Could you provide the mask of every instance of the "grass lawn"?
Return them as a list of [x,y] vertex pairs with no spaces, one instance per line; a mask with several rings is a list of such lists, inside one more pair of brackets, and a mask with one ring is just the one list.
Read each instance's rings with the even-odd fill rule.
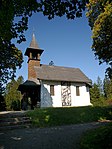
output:
[[84,134],[81,140],[80,147],[80,149],[112,149],[112,123],[106,126],[101,127],[87,132]]
[[82,123],[91,122],[100,120],[104,120],[111,119],[112,121],[112,107],[94,107],[88,106],[90,107],[77,107],[59,108],[47,108],[37,109],[30,111],[27,112],[28,116],[30,116],[32,121],[32,123],[34,126],[41,127],[46,127],[55,126],[66,125]]

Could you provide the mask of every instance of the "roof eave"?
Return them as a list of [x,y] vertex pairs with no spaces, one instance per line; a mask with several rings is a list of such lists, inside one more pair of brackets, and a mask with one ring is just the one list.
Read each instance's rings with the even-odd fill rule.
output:
[[39,80],[50,81],[59,81],[60,83],[60,81],[73,82],[81,83],[85,83],[91,86],[91,82],[86,81],[74,80],[70,80],[62,79],[64,80],[58,79],[50,79],[38,78]]

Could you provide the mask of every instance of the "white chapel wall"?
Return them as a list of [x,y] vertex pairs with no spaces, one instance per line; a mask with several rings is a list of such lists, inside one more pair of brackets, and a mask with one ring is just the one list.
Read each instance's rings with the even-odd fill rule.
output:
[[[72,83],[71,88],[71,92],[72,106],[86,106],[91,105],[90,100],[90,95],[88,91],[87,92],[86,84],[84,83]],[[76,96],[76,86],[79,86],[80,94],[80,96]]]
[[[62,107],[61,91],[61,82],[57,81],[42,81],[41,88],[41,107]],[[87,93],[86,84],[84,83],[71,83],[71,106],[84,106],[91,105],[90,100],[90,96],[88,91]],[[51,96],[50,93],[50,85],[54,85],[54,96]],[[80,92],[80,96],[76,96],[76,86],[79,86]]]
[[[61,107],[62,106],[61,99],[61,86],[60,82],[52,81],[42,81],[41,90],[41,107]],[[54,85],[54,96],[51,96],[50,93],[50,85]]]

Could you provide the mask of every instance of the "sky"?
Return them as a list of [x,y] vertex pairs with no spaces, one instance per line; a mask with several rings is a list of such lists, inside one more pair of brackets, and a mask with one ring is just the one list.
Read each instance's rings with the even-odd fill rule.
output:
[[[67,17],[56,17],[52,20],[48,20],[48,18],[44,16],[40,13],[35,13],[37,14],[33,14],[33,15],[29,20],[28,30],[25,32],[26,42],[24,42],[20,44],[16,44],[17,48],[21,50],[23,52],[23,56],[25,52],[27,47],[29,47],[30,43],[32,39],[32,35],[34,32],[36,39],[36,40],[40,48],[44,50],[44,51],[41,56],[41,64],[49,64],[51,60],[55,63],[53,64],[57,66],[62,66],[76,68],[80,68],[85,75],[94,82],[96,82],[98,75],[103,81],[105,74],[106,64],[100,65],[99,64],[98,60],[96,60],[93,52],[91,48],[92,44],[92,40],[91,36],[92,34],[90,28],[88,24],[88,21],[84,14],[82,18],[77,18],[74,20],[69,20],[65,18]],[[21,69],[17,70],[16,75],[17,78],[22,75],[24,77],[24,81],[28,79],[28,66],[27,62],[28,58],[24,56],[24,61]]]

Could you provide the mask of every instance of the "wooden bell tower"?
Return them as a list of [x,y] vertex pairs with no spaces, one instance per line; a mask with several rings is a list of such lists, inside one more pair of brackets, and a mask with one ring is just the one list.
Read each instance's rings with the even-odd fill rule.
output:
[[40,67],[40,60],[41,54],[42,54],[44,50],[40,49],[36,41],[35,36],[33,33],[31,44],[30,42],[30,46],[26,49],[25,55],[28,56],[28,79],[37,78],[36,72],[35,71],[35,67],[34,69],[35,66]]

